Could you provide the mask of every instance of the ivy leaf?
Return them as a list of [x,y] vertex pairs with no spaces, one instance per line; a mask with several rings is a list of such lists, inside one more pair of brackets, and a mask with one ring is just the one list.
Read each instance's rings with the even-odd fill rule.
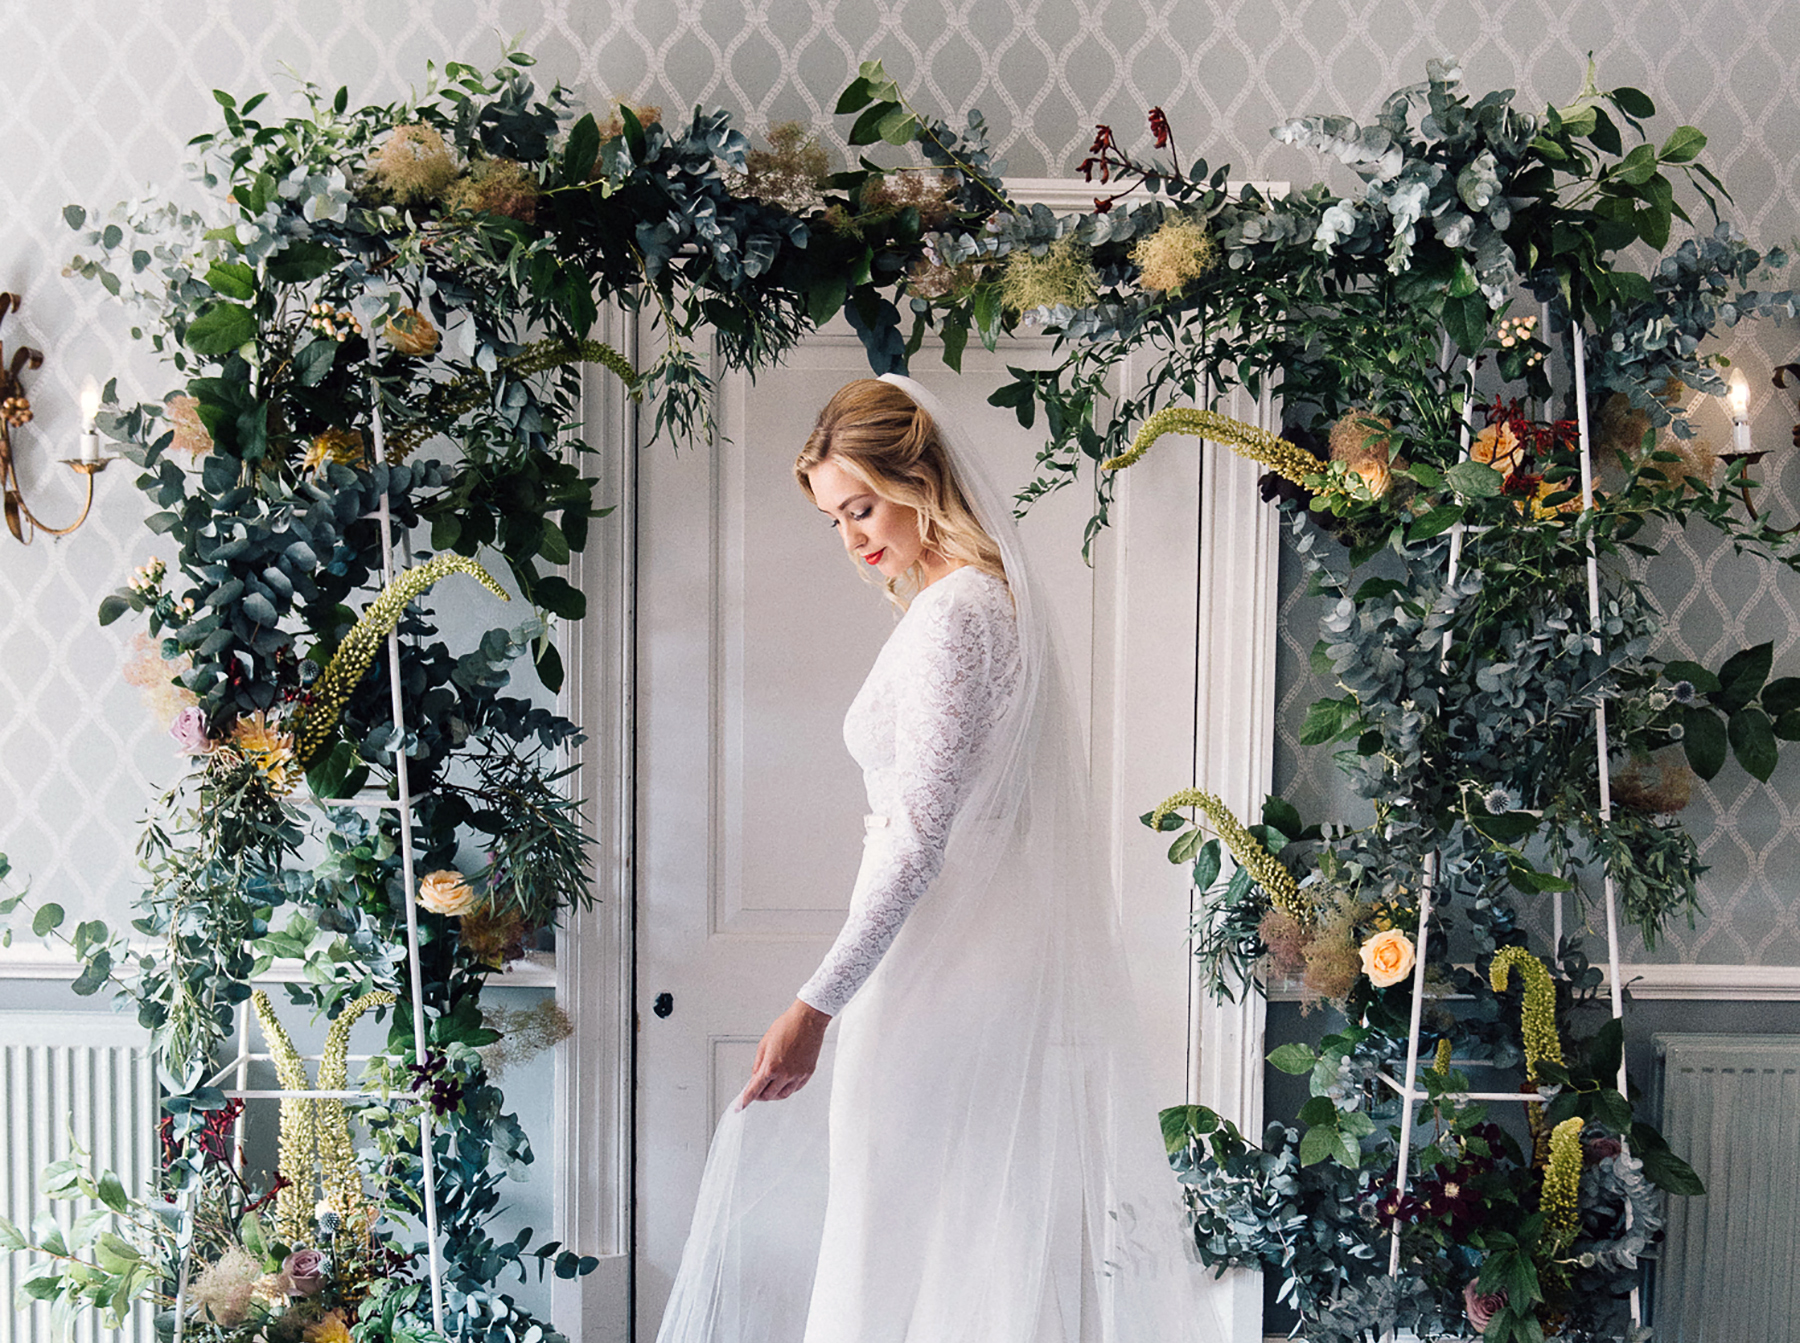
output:
[[1754,707],[1746,707],[1732,714],[1728,723],[1728,739],[1732,752],[1746,771],[1761,782],[1767,782],[1778,762],[1778,749],[1772,724],[1766,714]]
[[1702,780],[1712,780],[1723,767],[1727,753],[1727,738],[1725,726],[1715,712],[1703,706],[1695,705],[1688,707],[1682,717],[1684,730],[1683,743],[1689,765]]

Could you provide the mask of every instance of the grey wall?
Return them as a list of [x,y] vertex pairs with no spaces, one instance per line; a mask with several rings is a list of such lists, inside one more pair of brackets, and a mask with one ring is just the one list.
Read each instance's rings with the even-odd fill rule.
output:
[[[678,110],[698,100],[733,107],[754,127],[797,117],[832,132],[829,104],[860,60],[879,56],[921,104],[953,115],[974,104],[987,112],[1014,174],[1062,175],[1081,157],[1096,120],[1112,121],[1131,142],[1149,104],[1167,108],[1182,146],[1250,176],[1310,180],[1320,168],[1269,140],[1266,128],[1290,113],[1340,110],[1367,116],[1391,87],[1420,77],[1427,57],[1460,52],[1475,86],[1517,85],[1527,106],[1565,100],[1578,87],[1587,50],[1598,54],[1604,82],[1643,86],[1668,118],[1702,125],[1750,236],[1770,243],[1790,237],[1800,202],[1800,96],[1793,57],[1800,2],[1683,5],[1625,0],[892,0],[574,4],[567,0],[64,0],[0,0],[9,69],[0,142],[0,287],[25,295],[24,319],[8,318],[0,337],[42,347],[49,363],[30,383],[38,418],[20,437],[30,500],[56,520],[74,505],[68,472],[46,461],[71,449],[81,379],[118,375],[126,397],[165,395],[172,380],[131,345],[126,314],[97,289],[59,275],[72,241],[58,214],[68,201],[103,207],[140,193],[182,195],[182,143],[214,122],[210,89],[277,90],[276,108],[294,107],[292,70],[328,88],[347,81],[356,100],[390,99],[422,80],[426,60],[493,60],[503,35],[516,35],[586,101],[616,94]],[[120,672],[132,631],[127,621],[102,632],[91,618],[99,598],[155,550],[127,469],[106,472],[94,521],[69,540],[23,548],[0,536],[0,846],[45,896],[84,914],[122,911],[133,889],[132,837],[149,795],[176,773],[176,761]],[[1692,812],[1708,849],[1710,922],[1668,948],[1681,959],[1796,963],[1800,945],[1786,873],[1800,868],[1800,829],[1783,797],[1800,777],[1799,752],[1767,788],[1734,776],[1707,790]],[[1800,670],[1793,628],[1796,585],[1702,548],[1659,565],[1659,582],[1683,600],[1672,648],[1703,659],[1774,633],[1784,672]],[[1785,443],[1790,414],[1767,386],[1767,367],[1797,357],[1792,331],[1763,331],[1734,352],[1750,371],[1758,437]],[[1783,454],[1775,508],[1785,517],[1800,479]],[[1313,636],[1297,620],[1282,647],[1303,652]],[[1308,781],[1288,750],[1287,776]]]

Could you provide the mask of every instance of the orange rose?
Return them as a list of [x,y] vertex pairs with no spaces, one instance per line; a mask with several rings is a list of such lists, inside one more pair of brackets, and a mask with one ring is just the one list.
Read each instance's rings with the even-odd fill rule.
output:
[[478,907],[479,899],[465,878],[456,870],[440,870],[428,874],[419,881],[418,903],[430,912],[452,917],[465,915]]
[[1361,945],[1360,955],[1363,972],[1377,989],[1389,987],[1403,980],[1413,969],[1415,956],[1413,944],[1403,931],[1396,929],[1389,929],[1375,934]]
[[1488,465],[1503,477],[1512,475],[1523,466],[1524,450],[1523,445],[1510,426],[1504,423],[1497,423],[1481,431],[1476,437],[1470,449],[1471,460]]

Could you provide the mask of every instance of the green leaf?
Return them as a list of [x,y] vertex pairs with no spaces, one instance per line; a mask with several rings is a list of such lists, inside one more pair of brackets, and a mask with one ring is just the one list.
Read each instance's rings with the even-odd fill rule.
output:
[[1342,1149],[1341,1136],[1335,1126],[1325,1125],[1307,1130],[1300,1144],[1299,1153],[1302,1166],[1309,1167],[1340,1156]]
[[1743,650],[1729,658],[1720,669],[1718,677],[1722,690],[1715,696],[1721,708],[1730,713],[1754,700],[1763,686],[1772,668],[1773,642],[1766,642]]
[[1479,351],[1486,338],[1491,311],[1484,296],[1478,291],[1468,296],[1447,298],[1444,305],[1443,318],[1445,329],[1462,353],[1471,357]]
[[1491,498],[1500,494],[1504,481],[1500,474],[1484,463],[1465,460],[1451,467],[1445,474],[1447,483],[1459,494],[1467,498]]
[[232,352],[254,339],[257,333],[256,319],[250,309],[238,303],[218,302],[205,309],[187,329],[185,343],[197,353],[206,356],[221,356]]
[[1800,708],[1800,677],[1784,677],[1768,682],[1763,688],[1760,698],[1761,709],[1772,718],[1778,718],[1794,709]]
[[642,124],[633,109],[622,103],[618,105],[623,137],[632,161],[636,163],[642,163],[647,153],[647,139]]
[[1629,1102],[1615,1089],[1606,1087],[1594,1094],[1593,1105],[1595,1116],[1613,1132],[1619,1134],[1628,1133],[1632,1122],[1632,1111]]
[[1301,1108],[1297,1116],[1298,1122],[1309,1127],[1338,1127],[1339,1116],[1335,1105],[1330,1097],[1317,1095],[1310,1098]]
[[561,691],[565,677],[565,668],[559,652],[553,641],[546,639],[542,643],[541,649],[533,664],[540,682],[552,695]]
[[1204,840],[1204,832],[1197,827],[1183,832],[1172,843],[1168,851],[1168,861],[1175,865],[1184,865],[1194,860]]
[[1432,509],[1412,522],[1408,528],[1408,540],[1414,542],[1426,540],[1439,535],[1463,519],[1465,512],[1464,506],[1447,502]]
[[97,1239],[95,1245],[96,1260],[105,1271],[116,1274],[126,1272],[141,1259],[142,1255],[136,1248],[113,1232],[103,1232]]
[[80,973],[70,985],[71,991],[79,996],[90,996],[104,987],[109,980],[112,964],[112,957],[110,952],[103,948],[94,952],[86,961]]
[[890,145],[905,146],[913,141],[919,126],[918,118],[903,107],[896,107],[880,120],[879,137]]
[[0,1251],[8,1252],[29,1248],[30,1243],[15,1224],[0,1215]]
[[555,576],[546,576],[536,583],[531,594],[534,604],[554,615],[567,619],[578,620],[585,616],[586,602],[584,595],[564,580]]
[[259,1259],[265,1259],[268,1255],[269,1250],[261,1220],[255,1213],[246,1213],[240,1221],[239,1230],[239,1237],[244,1249]]
[[942,358],[945,365],[959,374],[962,370],[962,360],[968,338],[970,327],[966,316],[960,311],[946,318],[941,331]]
[[256,291],[256,279],[254,270],[248,265],[240,262],[213,262],[209,268],[204,281],[218,293],[227,298],[244,301],[252,300]]
[[1671,684],[1684,680],[1688,681],[1701,693],[1715,693],[1721,688],[1719,679],[1713,672],[1696,662],[1684,660],[1674,660],[1664,664],[1662,671],[1663,678]]
[[1784,712],[1775,722],[1774,729],[1776,736],[1783,740],[1800,740],[1800,708]]
[[1267,1062],[1281,1072],[1292,1075],[1303,1075],[1311,1072],[1318,1060],[1318,1055],[1311,1046],[1295,1042],[1291,1042],[1278,1047],[1268,1055]]
[[562,175],[565,183],[584,183],[591,174],[599,153],[600,137],[594,115],[590,112],[578,119],[571,128],[563,150]]
[[844,115],[857,111],[866,105],[872,99],[871,80],[858,75],[841,93],[834,109],[835,115]]
[[66,224],[73,230],[80,230],[86,222],[86,211],[82,206],[71,204],[64,207],[62,214]]
[[851,146],[861,146],[875,143],[882,138],[881,127],[888,115],[895,109],[893,104],[886,102],[875,102],[864,110],[853,124],[848,139]]
[[1702,1196],[1706,1191],[1704,1183],[1688,1163],[1666,1149],[1644,1149],[1634,1147],[1634,1154],[1642,1161],[1645,1176],[1656,1186],[1672,1194],[1684,1196]]
[[1683,125],[1676,128],[1665,141],[1657,156],[1665,163],[1686,163],[1696,158],[1707,143],[1707,137],[1695,127]]
[[1470,823],[1483,834],[1500,843],[1513,844],[1534,833],[1542,822],[1540,818],[1527,812],[1511,811],[1495,815],[1477,811],[1470,819]]
[[1215,838],[1203,845],[1193,863],[1192,880],[1195,887],[1202,891],[1209,891],[1218,878],[1222,867],[1221,842]]
[[814,325],[823,325],[840,312],[844,306],[848,281],[844,271],[832,270],[816,279],[807,291],[807,306],[809,318]]
[[1271,795],[1264,800],[1261,816],[1262,824],[1275,830],[1290,840],[1299,838],[1304,829],[1299,812],[1292,804],[1277,796]]
[[1340,739],[1354,730],[1360,720],[1360,707],[1354,698],[1335,699],[1328,698],[1313,702],[1309,707],[1300,732],[1300,740],[1303,745],[1320,745]]
[[1609,1018],[1596,1032],[1589,1043],[1587,1049],[1590,1068],[1596,1077],[1609,1078],[1616,1076],[1622,1056],[1623,1044],[1623,1021],[1618,1018]]
[[1773,725],[1767,715],[1756,707],[1746,707],[1732,714],[1728,722],[1728,740],[1732,751],[1745,770],[1761,782],[1767,782],[1779,760]]
[[64,922],[65,912],[60,905],[51,903],[41,906],[34,914],[31,927],[34,934],[40,937],[46,936],[60,926]]
[[1719,716],[1709,708],[1693,704],[1687,708],[1681,719],[1684,728],[1683,745],[1689,765],[1702,780],[1712,780],[1724,766],[1728,747],[1726,729]]
[[1627,86],[1612,90],[1606,96],[1626,115],[1640,120],[1649,118],[1655,114],[1655,104],[1649,97],[1639,90]]
[[115,594],[103,599],[98,609],[98,623],[103,627],[113,623],[131,609],[130,604],[126,598]]
[[314,340],[297,350],[294,357],[294,367],[300,385],[306,387],[315,386],[323,379],[333,366],[339,343],[331,339],[321,338]]
[[336,263],[338,255],[331,246],[312,240],[294,240],[268,260],[266,268],[269,278],[283,284],[295,285],[306,284],[328,273]]
[[1206,1136],[1218,1130],[1222,1122],[1217,1113],[1204,1106],[1189,1104],[1167,1108],[1159,1112],[1159,1118],[1167,1150],[1171,1153],[1182,1151],[1193,1138]]

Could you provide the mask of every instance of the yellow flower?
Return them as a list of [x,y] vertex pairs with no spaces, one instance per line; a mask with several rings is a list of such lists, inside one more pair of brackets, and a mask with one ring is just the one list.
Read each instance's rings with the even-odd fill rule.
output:
[[306,1327],[303,1334],[304,1343],[350,1343],[351,1332],[341,1313],[334,1310]]
[[416,309],[409,307],[400,311],[383,326],[383,334],[389,343],[401,354],[414,357],[428,356],[436,350],[440,340],[437,330],[427,317]]
[[1523,463],[1524,451],[1522,442],[1509,426],[1503,422],[1491,425],[1477,434],[1469,452],[1473,461],[1488,465],[1503,477],[1509,476],[1519,470]]
[[477,908],[480,899],[461,873],[454,870],[440,870],[428,874],[419,881],[418,903],[430,912],[448,916],[462,916]]
[[1170,216],[1154,233],[1136,243],[1130,257],[1140,270],[1140,283],[1144,289],[1176,295],[1191,281],[1201,278],[1217,264],[1219,248],[1202,224],[1184,215]]
[[1374,934],[1361,945],[1360,954],[1363,972],[1375,987],[1384,988],[1399,983],[1412,971],[1415,961],[1414,943],[1399,929],[1389,929]]
[[1509,945],[1495,954],[1490,966],[1490,982],[1496,992],[1506,992],[1511,972],[1516,967],[1525,985],[1522,1009],[1522,1031],[1528,1078],[1533,1085],[1540,1083],[1539,1064],[1546,1061],[1561,1067],[1564,1060],[1555,1023],[1555,987],[1547,967],[1521,947]]
[[365,459],[365,446],[360,432],[332,427],[312,439],[302,463],[302,469],[308,471],[322,470],[328,463],[355,467]]
[[240,716],[231,733],[230,742],[265,778],[271,791],[279,796],[291,792],[300,780],[301,772],[294,750],[293,737],[270,722],[262,710],[252,714]]
[[1447,1077],[1451,1069],[1452,1053],[1452,1046],[1449,1037],[1441,1037],[1436,1048],[1434,1063],[1434,1072],[1441,1077]]
[[1218,796],[1201,790],[1188,789],[1165,799],[1153,812],[1151,825],[1159,829],[1162,817],[1181,807],[1195,807],[1204,814],[1237,863],[1248,870],[1276,907],[1285,911],[1305,926],[1314,922],[1314,909],[1300,897],[1293,873],[1263,845],[1254,838]]
[[186,452],[197,458],[207,455],[213,448],[213,438],[199,416],[199,400],[191,395],[174,395],[166,401],[165,406],[173,435],[171,450]]
[[1578,1199],[1580,1178],[1584,1159],[1580,1136],[1584,1121],[1577,1116],[1555,1125],[1549,1140],[1549,1155],[1542,1186],[1540,1206],[1545,1215],[1546,1231],[1559,1247],[1566,1247],[1573,1239],[1579,1227]]
[[1222,443],[1239,456],[1257,462],[1294,483],[1302,484],[1319,475],[1323,468],[1319,459],[1292,443],[1251,424],[1219,413],[1190,407],[1166,407],[1149,416],[1126,453],[1102,463],[1102,469],[1112,471],[1127,468],[1140,460],[1156,440],[1168,433],[1183,433]]

